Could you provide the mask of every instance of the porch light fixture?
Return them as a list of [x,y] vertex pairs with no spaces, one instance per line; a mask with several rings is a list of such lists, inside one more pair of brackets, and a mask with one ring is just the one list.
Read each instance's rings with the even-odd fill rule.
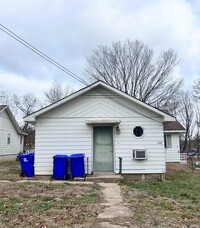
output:
[[118,136],[121,132],[120,128],[119,127],[118,125],[116,128],[116,133]]

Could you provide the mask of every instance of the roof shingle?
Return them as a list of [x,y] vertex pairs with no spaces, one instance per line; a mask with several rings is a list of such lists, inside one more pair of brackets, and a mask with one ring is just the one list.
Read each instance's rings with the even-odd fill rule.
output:
[[179,131],[179,130],[183,131],[186,129],[177,121],[168,121],[163,123],[164,127],[164,131],[171,131],[169,130],[174,131]]

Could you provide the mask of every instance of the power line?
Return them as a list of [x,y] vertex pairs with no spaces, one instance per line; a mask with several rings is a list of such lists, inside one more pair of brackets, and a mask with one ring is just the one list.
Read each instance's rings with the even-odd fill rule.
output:
[[[0,24],[0,30],[1,30],[14,39],[30,50],[44,59],[53,65],[69,75],[70,76],[80,82],[86,86],[88,86],[88,83],[83,79],[74,73],[69,70],[65,67],[50,57],[41,51],[37,48],[32,45],[6,27],[4,25]],[[98,89],[94,88],[95,92],[96,91],[105,97],[126,108],[139,114],[144,116],[144,117],[148,118],[157,122],[161,122],[148,116],[136,110],[132,107],[120,101]]]
[[0,25],[0,29],[11,37],[13,38],[20,43],[38,55],[46,60],[50,63],[63,71],[72,77],[85,85],[87,84],[87,82],[81,78],[76,75],[65,67],[42,52],[38,49],[26,41],[10,30],[1,24]]

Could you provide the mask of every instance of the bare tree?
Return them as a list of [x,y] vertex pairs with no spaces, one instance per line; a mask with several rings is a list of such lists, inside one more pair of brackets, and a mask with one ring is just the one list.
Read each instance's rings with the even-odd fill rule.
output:
[[[15,105],[22,113],[22,114],[26,116],[30,114],[37,109],[39,102],[37,98],[32,94],[28,94],[21,96],[19,96],[15,94],[13,96],[13,101]],[[22,127],[24,131],[27,131],[28,127],[29,129],[29,124],[27,123],[25,123]]]
[[155,59],[153,50],[139,41],[131,41],[127,40],[123,45],[119,42],[113,43],[111,47],[105,46],[99,46],[98,49],[94,50],[91,56],[87,58],[88,65],[86,69],[86,74],[88,79],[93,81],[96,80],[101,80],[114,87],[128,94],[154,106],[160,108],[165,108],[174,98],[179,91],[182,84],[182,80],[173,78],[171,75],[174,68],[178,62],[176,53],[171,49],[162,53],[157,59]]
[[28,115],[32,113],[32,112],[36,110],[38,103],[38,99],[32,94],[28,94],[21,96],[19,96],[15,94],[13,96],[13,100],[16,106],[23,114],[27,116]]
[[12,96],[9,91],[5,90],[4,89],[0,87],[0,104],[4,105],[8,105],[9,106],[11,110],[14,114],[14,116],[17,112],[16,108],[13,102]]
[[44,92],[46,99],[46,100],[49,104],[54,103],[66,96],[73,92],[73,89],[68,86],[61,86],[63,85],[57,82],[54,82],[49,90],[48,90]]
[[189,92],[182,92],[182,94],[180,97],[180,106],[179,115],[180,119],[186,130],[186,132],[184,136],[184,141],[183,145],[182,152],[185,151],[186,147],[189,145],[190,148],[190,143],[193,133],[195,125],[195,115],[194,106],[192,102],[192,99]]
[[8,96],[9,98],[8,93],[7,91],[6,91],[2,88],[0,88],[0,104],[8,104],[8,99],[9,101]]
[[198,155],[199,157],[200,147],[200,109],[198,105],[196,105],[195,110],[195,117],[196,133],[194,138],[195,140],[195,146],[197,149]]
[[200,100],[200,79],[198,79],[198,80],[194,82],[193,91],[193,97],[195,101],[199,102]]

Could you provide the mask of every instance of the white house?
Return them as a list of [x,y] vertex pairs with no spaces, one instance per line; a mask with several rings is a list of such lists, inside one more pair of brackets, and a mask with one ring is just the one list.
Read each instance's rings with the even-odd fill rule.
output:
[[174,121],[170,122],[167,121],[163,123],[164,127],[164,138],[166,153],[166,167],[170,169],[171,168],[175,168],[180,165],[180,141],[179,137],[181,133],[185,133],[185,129],[178,121]]
[[25,121],[34,124],[36,129],[35,148],[35,175],[52,175],[53,165],[52,157],[56,154],[69,154],[84,153],[88,162],[86,169],[88,173],[97,172],[107,172],[120,173],[120,160],[122,160],[122,165],[121,170],[122,174],[162,174],[166,172],[166,162],[175,163],[180,162],[179,135],[185,129],[180,125],[175,130],[167,128],[177,122],[174,117],[136,99],[100,81],[98,81],[53,104],[46,107],[24,118]]
[[8,105],[0,105],[0,159],[7,157],[11,157],[14,155],[16,156],[19,152],[23,151],[23,144],[24,136],[20,128]]

